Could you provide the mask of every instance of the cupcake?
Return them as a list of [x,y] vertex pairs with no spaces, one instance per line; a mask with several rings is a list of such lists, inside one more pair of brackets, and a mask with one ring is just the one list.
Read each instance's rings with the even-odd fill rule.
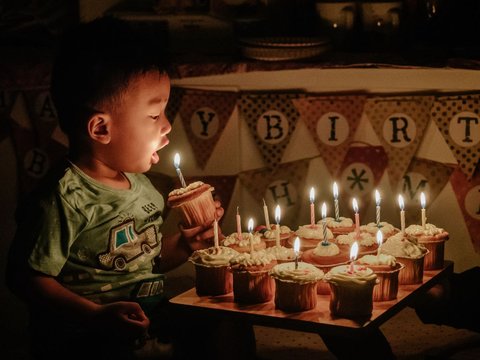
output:
[[[266,252],[274,255],[277,261],[277,263],[285,263],[295,261],[296,256],[295,252],[293,248],[289,248],[282,246],[274,246],[270,247],[267,247],[265,250]],[[301,252],[299,252],[298,257],[299,259],[301,256]]]
[[297,268],[294,262],[289,262],[276,265],[269,272],[270,276],[275,279],[275,305],[278,309],[289,312],[305,311],[315,308],[317,303],[317,282],[324,278],[324,273],[311,264],[299,262]]
[[184,225],[189,228],[208,223],[213,222],[216,212],[216,207],[213,198],[212,193],[214,189],[213,187],[200,181],[190,183],[187,187],[173,190],[168,194],[167,205],[180,212]]
[[398,262],[402,263],[405,267],[399,271],[399,284],[419,284],[423,282],[424,259],[428,252],[427,248],[420,244],[414,236],[408,235],[405,233],[400,232],[388,238],[381,246],[380,253],[394,256]]
[[273,255],[264,250],[251,253],[241,253],[235,256],[230,259],[230,270],[233,275],[233,285],[234,301],[240,303],[253,304],[266,302],[272,300],[274,296],[275,287],[275,283],[268,273],[277,263]]
[[[338,222],[335,218],[331,217],[326,217],[325,219],[327,228],[330,229],[333,234],[334,237],[339,236],[337,235],[347,234],[355,230],[355,226],[352,219],[343,217],[339,217]],[[317,222],[317,224],[321,224],[322,220],[321,220]]]
[[[343,264],[347,264],[349,260],[349,252],[344,250],[342,251],[335,243],[322,241],[313,249],[306,250],[302,255],[302,261],[309,263],[321,270],[326,274],[332,268]],[[317,287],[317,293],[319,294],[328,295],[330,292],[330,288],[328,284],[320,280]]]
[[[277,225],[271,224],[269,229],[265,226],[261,226],[256,229],[261,236],[261,240],[265,242],[267,248],[270,247],[276,246],[277,232]],[[293,234],[293,232],[288,226],[280,225],[280,245],[285,247],[288,243],[288,241]]]
[[335,316],[349,318],[353,319],[358,318],[370,318],[373,308],[373,289],[377,282],[377,275],[369,268],[365,266],[353,265],[353,272],[350,265],[342,265],[333,268],[325,275],[325,279],[329,284],[331,289],[330,304],[330,313]]
[[380,222],[378,227],[376,223],[372,222],[365,225],[361,225],[360,227],[360,231],[363,232],[367,232],[371,234],[376,235],[377,231],[379,230],[383,233],[383,238],[386,239],[391,236],[392,236],[400,231],[399,229],[394,227],[392,224],[385,222]]
[[[301,226],[295,231],[295,235],[299,237],[301,241],[301,246],[300,250],[303,251],[314,248],[324,239],[323,232],[323,226],[316,224],[312,225],[305,225]],[[331,242],[334,238],[333,233],[327,228],[327,240]],[[293,247],[294,237],[292,236],[288,241],[289,246]]]
[[377,240],[375,235],[368,232],[358,232],[359,237],[357,237],[357,232],[355,231],[349,233],[345,235],[339,235],[336,239],[336,243],[341,247],[346,247],[349,249],[354,242],[357,242],[359,245],[359,256],[367,254],[372,254],[377,252],[378,246]]
[[238,255],[238,252],[228,247],[221,246],[219,247],[212,247],[205,249],[197,250],[193,252],[188,260],[194,264],[195,272],[195,283],[196,291],[199,296],[213,296],[226,294],[232,291],[233,287],[233,279],[232,274],[229,270],[230,260],[233,256]]
[[250,252],[251,249],[250,244],[250,236],[252,236],[253,247],[254,251],[259,251],[265,249],[266,245],[264,241],[262,241],[260,235],[256,233],[251,234],[243,231],[241,238],[237,235],[239,234],[235,232],[221,240],[221,245],[224,246],[229,247],[241,253],[246,252]]
[[405,230],[406,234],[416,237],[419,243],[426,247],[430,252],[425,256],[424,265],[424,270],[431,270],[442,269],[444,265],[444,249],[445,241],[449,239],[449,233],[443,229],[439,228],[432,224],[427,223],[424,228],[420,225],[410,225]]
[[377,255],[365,255],[359,258],[356,262],[356,264],[365,266],[373,270],[373,272],[377,275],[378,283],[374,288],[373,293],[373,301],[387,301],[396,299],[398,291],[398,279],[400,270],[404,267],[403,264],[397,262],[394,256],[383,254],[379,254]]

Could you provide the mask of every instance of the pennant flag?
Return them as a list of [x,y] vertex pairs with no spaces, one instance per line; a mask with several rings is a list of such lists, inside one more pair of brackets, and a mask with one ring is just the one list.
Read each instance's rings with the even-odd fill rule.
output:
[[480,154],[480,95],[463,95],[452,97],[439,97],[434,103],[431,114],[458,163],[469,180],[472,177],[478,165]]
[[309,130],[326,166],[331,174],[335,176],[340,168],[347,152],[353,140],[354,136],[362,115],[366,96],[356,95],[349,96],[309,97],[292,100]]
[[237,101],[237,94],[233,92],[225,92],[185,90],[181,104],[179,109],[183,124],[196,159],[200,167],[204,169],[213,151],[213,150],[230,118]]
[[480,254],[480,171],[476,171],[469,181],[461,169],[457,167],[451,176],[450,180],[460,208],[462,212],[466,226],[469,232],[471,240],[476,252]]
[[399,190],[405,200],[405,215],[407,224],[420,224],[420,212],[421,206],[420,201],[420,193],[424,193],[428,204],[431,204],[437,197],[449,180],[452,173],[456,165],[449,165],[429,160],[417,158],[413,158],[407,171],[403,178],[399,183]]
[[352,217],[347,214],[352,213],[352,206],[351,199],[354,197],[361,201],[361,206],[359,210],[360,215],[364,215],[372,198],[374,191],[381,179],[388,164],[388,159],[383,147],[379,146],[354,146],[349,148],[343,163],[340,168],[339,185],[339,204],[344,210],[344,214],[339,216]]
[[266,94],[262,93],[254,94],[242,94],[239,103],[239,109],[245,120],[263,157],[265,162],[269,168],[274,168],[281,163],[281,159],[295,129],[299,114],[292,102],[298,95],[287,93],[272,93]]
[[10,120],[9,119],[12,104],[15,96],[14,92],[5,90],[0,90],[0,141],[1,141],[8,137],[10,132],[9,125]]
[[184,91],[182,88],[172,86],[171,89],[169,98],[167,106],[165,113],[167,117],[171,124],[173,124],[175,119],[177,115],[181,104]]
[[388,171],[392,189],[397,188],[397,185],[405,173],[423,138],[424,132],[430,118],[430,112],[434,97],[424,96],[408,97],[397,97],[375,98],[367,100],[365,107],[365,111],[376,133],[384,147],[389,159],[389,166]]
[[265,199],[266,204],[270,209],[274,209],[277,204],[281,206],[282,210],[282,223],[288,224],[293,227],[301,225],[298,218],[299,208],[304,190],[308,167],[310,160],[306,159],[293,162],[285,163],[278,166],[273,172],[268,168],[257,169],[240,173],[239,178],[243,186],[248,189],[254,198],[259,199],[259,209],[263,206],[262,199]]

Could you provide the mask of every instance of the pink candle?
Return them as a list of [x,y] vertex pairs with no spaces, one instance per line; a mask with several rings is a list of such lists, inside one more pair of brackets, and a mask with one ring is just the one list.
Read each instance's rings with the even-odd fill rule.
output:
[[239,207],[237,206],[236,220],[237,230],[237,236],[240,241],[243,239],[242,236],[241,222],[241,218],[239,212]]
[[215,217],[214,224],[214,244],[215,248],[219,249],[219,244],[218,227],[218,222],[216,218]]
[[310,190],[310,214],[311,226],[313,227],[315,224],[315,212],[314,208],[315,192],[314,188],[312,187]]
[[251,217],[248,221],[248,226],[247,224],[249,234],[249,238],[250,252],[252,254],[254,253],[253,236],[253,232],[254,222],[252,218]]
[[352,205],[355,213],[355,217],[356,235],[357,239],[360,238],[360,223],[358,210],[358,204],[356,199],[354,198],[352,201]]

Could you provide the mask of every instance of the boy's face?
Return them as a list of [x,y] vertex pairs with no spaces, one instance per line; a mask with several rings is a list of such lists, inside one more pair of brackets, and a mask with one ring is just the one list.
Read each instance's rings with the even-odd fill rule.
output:
[[148,171],[152,165],[159,161],[158,151],[169,143],[169,139],[165,136],[171,131],[171,125],[166,117],[165,112],[170,92],[170,81],[167,75],[155,71],[151,71],[132,80],[118,105],[112,111],[111,140],[108,147],[109,166],[119,171],[141,173]]

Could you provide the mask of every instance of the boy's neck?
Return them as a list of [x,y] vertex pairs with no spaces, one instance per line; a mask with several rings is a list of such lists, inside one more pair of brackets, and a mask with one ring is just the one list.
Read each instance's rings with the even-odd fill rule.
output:
[[130,189],[130,183],[128,179],[123,172],[113,169],[97,159],[88,159],[88,160],[79,158],[73,161],[72,162],[87,175],[97,181],[112,188],[117,189]]

